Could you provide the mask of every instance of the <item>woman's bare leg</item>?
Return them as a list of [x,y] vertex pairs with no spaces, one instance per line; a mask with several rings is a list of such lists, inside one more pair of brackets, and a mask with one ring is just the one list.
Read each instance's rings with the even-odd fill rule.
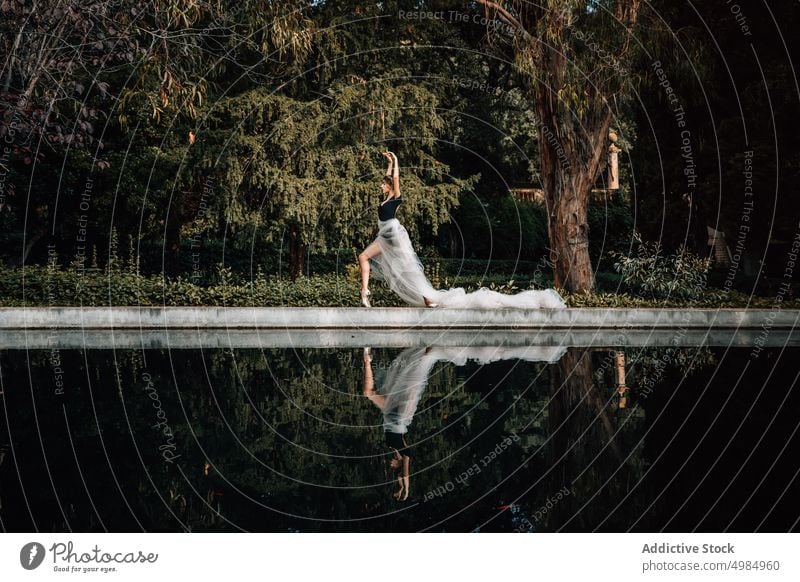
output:
[[369,260],[374,257],[379,255],[381,252],[381,247],[376,243],[371,243],[358,257],[358,259],[361,271],[362,284],[361,289],[363,291],[368,289],[370,270]]

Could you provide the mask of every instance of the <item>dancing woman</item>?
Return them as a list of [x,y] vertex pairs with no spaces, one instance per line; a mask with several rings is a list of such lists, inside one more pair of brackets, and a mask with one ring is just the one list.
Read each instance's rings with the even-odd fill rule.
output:
[[407,303],[414,306],[481,309],[492,308],[565,308],[565,303],[555,290],[530,290],[511,295],[507,295],[484,288],[468,293],[462,288],[453,288],[445,290],[435,290],[426,277],[421,263],[413,248],[407,231],[396,217],[397,208],[402,202],[399,175],[399,164],[395,154],[387,151],[382,154],[388,159],[388,167],[381,184],[381,190],[386,197],[380,205],[378,211],[378,236],[358,257],[361,273],[361,302],[366,307],[370,307],[368,284],[371,272],[376,279],[383,280]]
[[392,495],[395,499],[403,501],[408,499],[410,488],[410,467],[413,456],[412,447],[406,441],[407,433],[427,384],[431,369],[437,360],[432,353],[432,348],[407,348],[392,363],[390,370],[382,384],[376,387],[372,367],[371,348],[364,348],[364,372],[363,393],[383,413],[383,428],[390,469],[398,485],[398,490]]
[[415,288],[402,284],[403,274],[412,275],[416,272],[423,273],[421,264],[413,251],[408,233],[396,217],[397,208],[403,202],[400,188],[398,159],[395,154],[387,151],[382,154],[388,159],[388,166],[381,184],[381,190],[386,197],[380,205],[378,211],[378,236],[358,257],[362,276],[361,300],[364,307],[370,307],[368,283],[371,269],[370,262],[375,266],[375,278],[384,280],[406,301],[414,305],[437,306],[434,302],[417,292],[424,289],[418,276],[412,280],[421,286]]
[[383,414],[383,428],[390,469],[399,488],[392,496],[399,501],[408,499],[410,489],[411,463],[414,457],[413,449],[415,445],[408,445],[407,435],[425,390],[434,365],[442,360],[462,367],[470,359],[481,365],[504,360],[522,360],[536,362],[557,363],[568,349],[562,346],[524,346],[518,347],[489,346],[483,347],[414,347],[405,349],[391,364],[384,380],[376,385],[372,367],[371,348],[363,348],[363,393]]

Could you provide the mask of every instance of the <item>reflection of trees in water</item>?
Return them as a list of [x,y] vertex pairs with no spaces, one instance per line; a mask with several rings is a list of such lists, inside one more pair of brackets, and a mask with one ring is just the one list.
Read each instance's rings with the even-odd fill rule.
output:
[[[81,482],[84,478],[105,527],[120,530],[176,530],[184,523],[192,527],[233,528],[215,512],[219,509],[240,527],[281,530],[299,522],[264,509],[259,504],[302,515],[344,519],[379,510],[375,485],[385,481],[382,459],[383,437],[371,406],[360,394],[361,368],[354,364],[356,351],[312,350],[237,350],[175,351],[115,352],[121,391],[116,388],[114,356],[110,351],[92,351],[84,353],[64,350],[60,353],[68,387],[63,398],[53,396],[53,375],[46,352],[29,352],[33,400],[26,385],[6,386],[6,404],[15,411],[12,426],[15,450],[26,452],[20,458],[22,478],[38,528],[58,531],[103,529]],[[420,485],[441,480],[455,460],[449,454],[459,445],[440,429],[477,402],[479,395],[457,386],[454,367],[436,366],[425,394],[435,405],[415,419],[415,433],[429,436],[419,453],[436,466],[420,478]],[[180,458],[173,464],[165,463],[158,450],[165,438],[151,427],[159,420],[141,377],[146,371],[173,433]],[[28,361],[23,351],[2,358],[5,378],[27,379]],[[3,466],[4,492],[23,499],[7,461]],[[21,503],[14,521],[23,529],[34,527]],[[80,468],[74,460],[61,409],[64,403]],[[101,433],[119,484],[119,490],[102,451]],[[312,485],[365,486],[343,491]],[[47,461],[37,442],[42,431]],[[54,477],[54,487],[49,487],[48,466]],[[386,350],[387,361],[399,350]],[[313,522],[300,521],[307,529]]]
[[[632,451],[626,438],[639,424],[627,409],[620,410],[614,398],[616,391],[613,375],[613,367],[602,364],[612,356],[609,352],[594,353],[590,348],[569,348],[558,364],[552,377],[548,410],[548,429],[551,440],[546,457],[550,473],[543,488],[545,501],[564,486],[570,493],[552,506],[542,518],[544,529],[591,530],[603,520],[616,499],[625,494],[629,485],[637,480],[641,465],[638,454]],[[593,356],[609,374],[594,375]]]
[[[9,422],[2,432],[10,435],[14,456],[13,463],[5,462],[0,473],[6,498],[3,504],[3,520],[6,527],[27,531],[36,528],[47,531],[134,530],[141,529],[140,523],[153,525],[164,520],[165,505],[142,476],[143,470],[132,446],[115,379],[112,353],[108,351],[86,353],[72,350],[62,350],[57,355],[64,383],[64,396],[55,395],[55,377],[51,351],[5,352],[0,359],[5,386],[3,419],[8,414]],[[121,351],[121,382],[129,381],[130,359]],[[145,413],[153,420],[150,400],[130,412],[134,419]],[[141,450],[145,459],[158,457],[157,447],[145,447]],[[169,492],[168,480],[158,479],[159,490]],[[111,460],[113,474],[103,452],[103,441]],[[148,520],[148,512],[160,515],[155,521]],[[125,400],[131,396],[130,389],[124,389]],[[19,476],[10,470],[12,466],[19,468]],[[98,511],[94,511],[91,501],[96,503]]]
[[[259,389],[266,407],[263,415],[280,436],[266,432],[260,423],[242,427],[243,431],[253,430],[259,434],[244,433],[243,441],[264,443],[255,453],[256,457],[270,461],[270,466],[313,483],[364,487],[352,490],[309,489],[300,484],[269,473],[238,451],[230,452],[230,442],[219,442],[219,452],[226,458],[220,472],[261,490],[269,489],[275,502],[292,499],[297,513],[328,518],[363,517],[399,509],[388,497],[390,486],[385,470],[385,448],[380,415],[369,401],[361,395],[361,368],[349,365],[350,354],[314,353],[296,355],[298,361],[316,362],[316,367],[294,368],[294,376],[287,376],[281,383],[280,390],[266,385]],[[509,415],[496,423],[498,411],[512,406],[517,412],[525,410],[531,401],[527,398],[514,405],[505,387],[499,387],[505,375],[473,365],[461,369],[441,360],[433,366],[421,404],[410,428],[415,457],[412,496],[419,499],[428,491],[447,483],[486,453],[517,424],[524,426],[526,415]],[[499,462],[484,470],[481,476],[460,491],[451,491],[443,503],[429,504],[422,510],[406,511],[385,520],[389,528],[414,529],[428,522],[435,522],[459,507],[466,495],[473,496],[492,480],[499,481],[506,463]],[[377,371],[388,371],[393,366],[414,364],[391,358],[397,352],[380,350],[375,355]],[[277,444],[283,436],[303,448],[324,453],[319,455],[294,448],[288,453]],[[468,443],[473,436],[488,427],[477,447]],[[319,524],[303,522],[304,529],[321,528]],[[229,398],[227,406],[242,406],[241,401]],[[338,454],[345,458],[324,457]],[[276,353],[276,357],[293,357]],[[510,452],[506,461],[514,460]]]
[[[797,512],[795,500],[800,490],[797,474],[797,460],[800,456],[800,441],[796,438],[797,412],[800,408],[800,393],[796,389],[800,360],[791,348],[770,350],[766,357],[752,358],[750,349],[726,349],[714,349],[713,355],[718,364],[695,368],[690,376],[681,367],[667,366],[654,390],[638,403],[646,409],[650,431],[645,446],[645,456],[652,462],[639,488],[653,497],[653,506],[648,509],[647,518],[635,525],[635,531],[651,531],[662,528],[666,531],[787,531],[796,526]],[[684,353],[690,356],[697,350],[685,349]]]
[[[63,398],[53,395],[53,373],[46,352],[29,352],[36,410],[54,486],[50,487],[27,383],[28,367],[25,352],[2,354],[7,403],[15,411],[11,428],[25,486],[39,529],[65,531],[67,521],[74,530],[117,529],[177,530],[185,525],[193,529],[311,530],[316,529],[418,529],[429,526],[450,531],[470,529],[497,515],[497,507],[519,497],[539,476],[548,475],[521,500],[529,515],[566,484],[572,492],[535,525],[539,529],[590,529],[605,518],[613,504],[641,474],[643,460],[637,451],[624,461],[637,441],[643,419],[634,405],[621,412],[614,407],[613,366],[601,366],[607,353],[570,349],[557,365],[507,360],[490,364],[438,362],[433,369],[409,434],[416,456],[411,496],[418,507],[377,521],[327,524],[285,516],[258,504],[293,514],[325,519],[348,519],[374,516],[399,507],[389,496],[380,413],[361,395],[362,371],[359,350],[225,350],[121,351],[115,352],[121,390],[117,389],[112,351],[96,351],[82,352],[61,351],[67,387]],[[158,451],[164,439],[153,427],[157,415],[141,377],[147,372],[175,436],[177,462],[166,463]],[[480,461],[511,433],[520,439],[436,502],[421,502],[426,492],[448,483]],[[375,368],[388,370],[401,350],[375,350]],[[9,482],[16,480],[7,458],[2,471],[5,518],[9,515]],[[605,528],[617,527],[633,511],[634,498],[608,519]],[[64,403],[81,472],[77,470],[61,407]],[[31,523],[23,504],[19,504],[14,523]],[[98,436],[102,435],[114,472],[109,469]],[[84,479],[99,514],[97,518],[82,483]],[[502,528],[502,515],[484,529]],[[9,377],[25,383],[10,390]],[[575,512],[595,494],[595,498],[580,514]],[[628,380],[635,393],[635,373]]]
[[[631,396],[621,408],[617,385],[616,357],[613,351],[570,348],[558,364],[551,385],[551,399],[548,405],[548,428],[552,441],[547,450],[548,467],[551,471],[544,491],[554,493],[566,485],[571,493],[545,513],[542,519],[546,529],[562,529],[572,531],[606,530],[622,531],[638,518],[650,502],[649,492],[642,490],[632,491],[646,470],[642,434],[646,427],[644,411],[639,405],[653,390],[662,389],[666,371],[678,370],[684,378],[715,362],[715,355],[707,348],[628,349],[625,354],[626,383]],[[530,503],[530,511],[536,511],[535,503]]]
[[637,348],[629,350],[629,374],[632,382],[636,387],[635,393],[641,398],[647,398],[655,387],[663,383],[666,369],[677,369],[681,371],[683,377],[689,377],[701,370],[717,363],[717,359],[714,353],[707,347],[688,348],[674,347],[666,348]]

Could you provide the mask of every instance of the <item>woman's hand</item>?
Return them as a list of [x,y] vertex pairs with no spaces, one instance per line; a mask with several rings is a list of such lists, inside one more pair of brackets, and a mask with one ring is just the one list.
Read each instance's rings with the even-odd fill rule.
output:
[[399,490],[393,493],[392,495],[396,500],[400,501],[404,501],[408,499],[409,493],[408,485],[399,479],[400,483]]
[[392,177],[393,170],[395,163],[394,159],[390,151],[386,151],[381,154],[388,159],[388,165],[386,171],[386,176]]
[[398,501],[402,500],[406,500],[408,497],[408,493],[406,489],[402,480],[398,479],[399,483],[399,490],[393,493],[392,496]]
[[393,197],[401,197],[399,179],[399,163],[396,155],[390,151],[386,151],[382,154],[389,160],[389,164],[387,168],[386,175],[392,177],[393,187]]

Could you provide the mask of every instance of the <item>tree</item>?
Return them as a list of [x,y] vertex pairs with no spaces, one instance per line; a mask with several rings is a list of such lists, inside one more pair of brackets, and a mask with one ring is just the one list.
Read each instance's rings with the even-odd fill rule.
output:
[[435,141],[442,124],[437,111],[437,95],[414,83],[393,81],[405,75],[394,72],[384,78],[374,79],[369,83],[338,83],[329,90],[334,99],[304,101],[258,89],[217,102],[207,117],[208,131],[199,135],[211,144],[202,155],[205,160],[197,166],[212,167],[221,189],[213,210],[233,229],[250,228],[254,236],[264,236],[273,241],[288,237],[291,276],[296,276],[303,271],[303,258],[307,250],[322,251],[332,248],[361,247],[375,234],[376,184],[383,172],[381,151],[390,148],[397,151],[403,167],[403,191],[410,194],[403,209],[404,220],[413,236],[421,224],[434,232],[449,219],[449,210],[458,204],[458,195],[475,180],[445,179],[449,169],[435,158]]
[[[656,239],[670,252],[685,244],[701,256],[709,253],[707,226],[724,232],[732,255],[739,257],[717,275],[725,277],[723,285],[751,293],[765,274],[781,277],[786,263],[785,251],[779,245],[793,239],[800,203],[792,194],[800,185],[800,137],[794,126],[779,121],[792,118],[798,107],[798,94],[791,60],[793,36],[788,32],[797,28],[800,17],[796,4],[775,3],[762,13],[763,3],[747,0],[729,6],[743,14],[764,16],[748,18],[746,32],[732,13],[712,4],[696,4],[697,10],[686,10],[682,3],[658,0],[639,16],[641,25],[649,31],[641,38],[645,48],[638,66],[643,72],[637,83],[637,107],[632,110],[640,132],[630,160],[636,170],[636,190],[645,194],[635,197],[638,227],[649,239]],[[691,142],[691,157],[682,155],[682,131],[675,119],[678,106]],[[656,71],[651,64],[656,58],[660,66]],[[668,81],[671,94],[663,86]]]
[[513,48],[516,67],[526,80],[537,115],[540,168],[548,215],[548,231],[556,286],[575,292],[591,291],[594,287],[594,276],[589,253],[587,212],[590,192],[603,166],[609,130],[626,87],[625,70],[633,52],[631,39],[639,10],[640,0],[591,1],[581,0],[549,0],[542,2],[477,0],[485,9],[490,39],[496,46]]

